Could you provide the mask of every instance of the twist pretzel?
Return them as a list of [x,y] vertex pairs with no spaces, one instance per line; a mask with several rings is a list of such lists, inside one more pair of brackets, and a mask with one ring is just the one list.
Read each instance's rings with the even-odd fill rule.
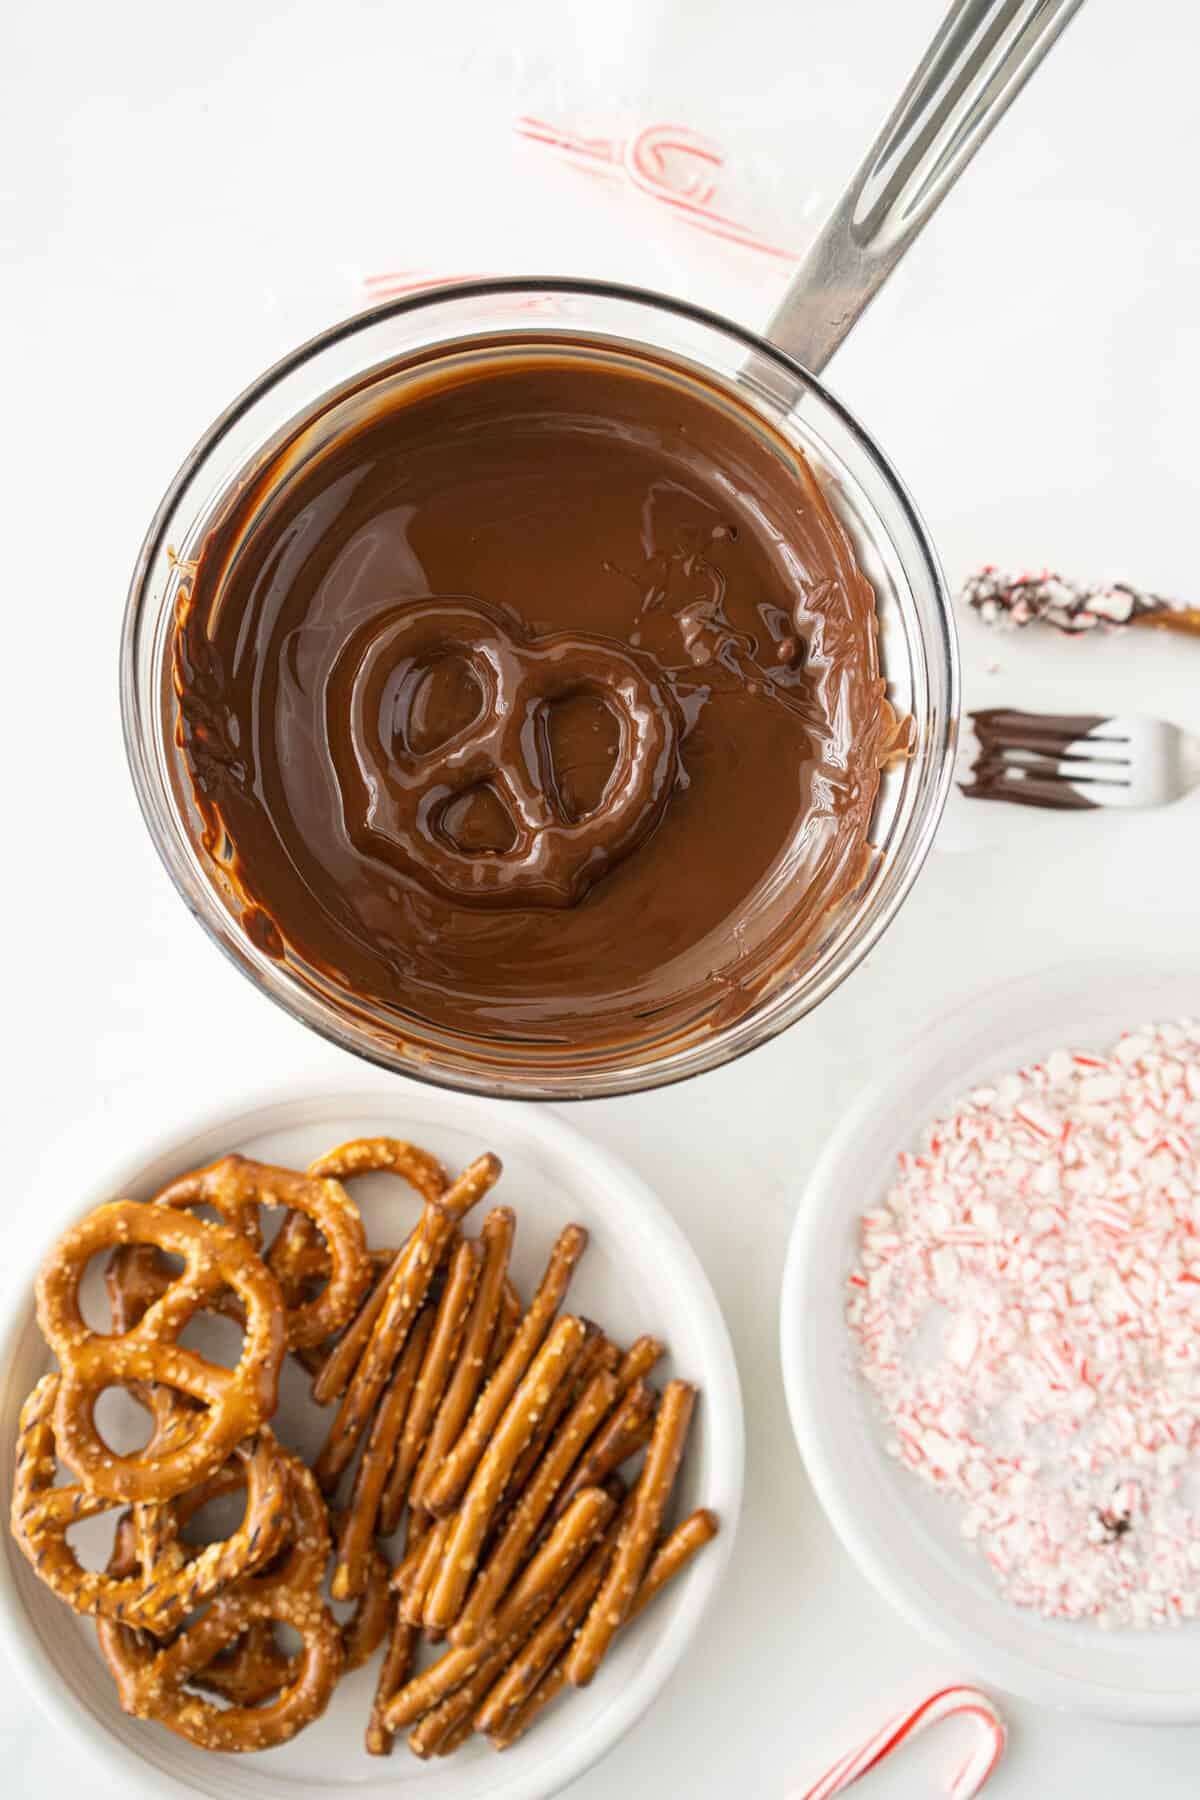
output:
[[[279,1649],[270,1620],[258,1619],[191,1681],[191,1686],[217,1694],[238,1706],[257,1706],[291,1684],[299,1675],[299,1659]],[[392,1614],[389,1563],[378,1546],[372,1546],[364,1589],[348,1619],[339,1627],[343,1651],[343,1674],[348,1674],[366,1664],[389,1631]]]
[[[204,1749],[228,1752],[259,1750],[287,1741],[325,1710],[344,1665],[339,1625],[320,1596],[330,1546],[329,1524],[323,1501],[309,1472],[291,1453],[284,1453],[289,1486],[291,1544],[280,1561],[261,1574],[244,1576],[217,1595],[201,1618],[188,1626],[167,1646],[153,1648],[127,1627],[102,1618],[97,1627],[101,1650],[114,1678],[123,1710],[139,1717],[153,1719]],[[188,1689],[226,1648],[262,1621],[288,1624],[303,1642],[287,1684],[266,1705],[221,1708]],[[111,1574],[126,1575],[134,1558],[132,1534],[127,1534],[114,1556]]]
[[[331,710],[327,723],[347,827],[358,848],[457,901],[482,905],[570,906],[653,830],[664,812],[677,772],[678,719],[674,699],[653,663],[634,650],[590,634],[561,632],[534,638],[502,610],[467,600],[442,599],[397,607],[370,620],[350,641],[340,659],[352,671],[347,743]],[[618,719],[617,760],[598,806],[579,819],[570,818],[559,800],[545,722],[552,702],[583,694],[598,696]],[[431,751],[420,753],[398,738],[394,721],[428,668],[448,655],[464,655],[483,693],[477,718]],[[457,845],[444,826],[452,800],[481,785],[495,792],[508,811],[514,839],[507,849],[473,853]]]
[[[70,1526],[110,1509],[115,1504],[78,1485],[59,1486],[55,1484],[56,1448],[52,1420],[60,1377],[51,1373],[40,1380],[22,1408],[12,1508],[12,1533],[42,1581],[79,1613],[104,1616],[149,1630],[160,1636],[173,1629],[195,1605],[275,1551],[287,1522],[283,1468],[272,1433],[264,1428],[254,1445],[238,1448],[238,1485],[247,1489],[247,1504],[241,1525],[228,1539],[209,1545],[188,1564],[178,1546],[179,1519],[171,1503],[146,1509],[160,1527],[159,1556],[152,1567],[139,1555],[137,1571],[121,1576],[83,1569],[66,1538]],[[127,1529],[135,1522],[127,1515]]]
[[[228,1228],[165,1207],[122,1200],[101,1206],[60,1238],[37,1279],[37,1308],[40,1327],[63,1370],[53,1420],[59,1456],[98,1497],[129,1502],[168,1500],[216,1472],[242,1439],[254,1433],[273,1414],[286,1342],[280,1289],[247,1240]],[[120,1335],[93,1333],[83,1318],[78,1297],[82,1278],[92,1256],[125,1244],[146,1244],[183,1257],[186,1267],[132,1329]],[[124,1455],[110,1448],[100,1435],[94,1420],[95,1403],[106,1387],[156,1381],[196,1398],[203,1405],[169,1441]],[[231,1287],[245,1308],[246,1324],[241,1359],[232,1371],[180,1346],[177,1340],[194,1314],[211,1304],[223,1285]]]
[[154,1204],[180,1209],[209,1203],[226,1223],[260,1250],[262,1241],[257,1209],[263,1205],[282,1207],[311,1221],[325,1240],[329,1261],[327,1283],[315,1298],[297,1301],[286,1313],[287,1346],[294,1351],[322,1343],[349,1323],[371,1281],[371,1265],[360,1215],[341,1183],[333,1178],[309,1176],[234,1154],[171,1182],[154,1196]]

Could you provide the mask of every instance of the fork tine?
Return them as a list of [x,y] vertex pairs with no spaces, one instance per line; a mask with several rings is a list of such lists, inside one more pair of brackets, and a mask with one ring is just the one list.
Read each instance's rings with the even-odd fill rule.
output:
[[1057,764],[1046,762],[1022,766],[1011,763],[1001,751],[980,755],[971,769],[972,781],[960,783],[961,792],[969,798],[994,800],[1052,809],[1094,809],[1099,803],[1079,791],[1070,780],[1060,776]]

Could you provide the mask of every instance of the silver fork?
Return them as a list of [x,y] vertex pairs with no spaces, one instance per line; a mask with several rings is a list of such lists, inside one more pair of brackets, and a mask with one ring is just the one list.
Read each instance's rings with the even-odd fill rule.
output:
[[1200,738],[1164,721],[1134,716],[1042,715],[995,707],[970,714],[978,749],[968,782],[960,784],[965,796],[1052,808],[1151,807],[1169,804],[1200,785]]

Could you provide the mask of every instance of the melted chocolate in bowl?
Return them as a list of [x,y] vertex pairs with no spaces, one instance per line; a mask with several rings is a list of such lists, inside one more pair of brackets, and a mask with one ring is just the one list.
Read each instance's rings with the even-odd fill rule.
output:
[[369,384],[297,431],[210,529],[178,615],[173,651],[179,734],[207,851],[255,942],[354,1008],[387,1011],[398,1039],[580,1048],[664,1044],[736,1017],[785,975],[864,875],[880,769],[896,737],[878,666],[874,595],[804,458],[735,396],[686,368],[606,345],[559,340],[430,356],[396,382]]

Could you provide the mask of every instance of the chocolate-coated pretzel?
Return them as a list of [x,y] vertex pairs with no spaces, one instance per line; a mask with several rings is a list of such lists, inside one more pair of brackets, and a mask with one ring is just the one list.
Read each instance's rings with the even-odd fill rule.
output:
[[[653,663],[633,649],[583,632],[532,636],[501,609],[468,600],[403,604],[370,619],[349,641],[339,661],[351,673],[347,742],[330,741],[345,819],[359,849],[453,900],[480,905],[570,906],[647,837],[661,819],[677,775],[678,716],[674,700]],[[616,762],[598,805],[580,818],[569,817],[561,802],[549,752],[546,718],[553,702],[584,694],[600,697],[619,723]],[[395,737],[397,699],[447,654],[466,657],[482,691],[477,717],[432,751],[420,752]],[[457,844],[444,824],[453,800],[481,785],[496,793],[510,816],[512,844],[478,854]]]

